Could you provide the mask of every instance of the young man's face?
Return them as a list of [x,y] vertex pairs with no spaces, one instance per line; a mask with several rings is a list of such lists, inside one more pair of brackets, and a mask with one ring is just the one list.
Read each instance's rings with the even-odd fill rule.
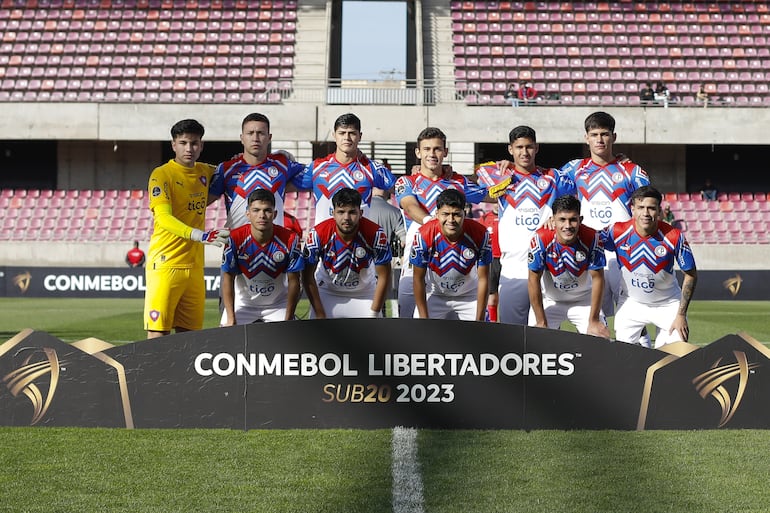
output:
[[517,168],[521,170],[530,171],[534,170],[536,166],[535,157],[539,149],[539,145],[531,139],[526,137],[520,137],[509,144],[508,149],[509,152],[512,157]]
[[348,155],[352,155],[358,152],[358,145],[361,139],[362,132],[361,132],[352,126],[341,125],[335,130],[334,135],[337,150]]
[[436,216],[438,220],[442,234],[450,240],[456,240],[462,233],[462,229],[464,217],[464,210],[458,207],[446,205],[442,205],[437,211]]
[[243,125],[242,132],[240,138],[243,145],[243,151],[261,161],[265,160],[267,155],[272,136],[269,132],[267,123],[260,121],[250,121]]
[[253,228],[258,231],[265,231],[270,229],[273,225],[275,214],[275,208],[270,202],[266,201],[257,200],[250,203],[246,212],[246,216],[252,227]]
[[442,172],[442,167],[443,161],[447,154],[447,150],[444,141],[438,137],[431,139],[424,139],[420,141],[415,149],[415,155],[420,161],[421,170],[427,171],[435,175],[440,175]]
[[348,205],[341,205],[334,208],[333,215],[338,231],[343,235],[351,235],[355,233],[358,228],[360,219],[362,214],[360,206]]
[[631,209],[636,228],[641,233],[650,234],[656,230],[661,213],[660,204],[656,198],[649,197],[635,199]]
[[569,211],[561,210],[553,215],[553,220],[557,239],[562,244],[568,245],[571,244],[577,240],[578,231],[582,218],[577,211]]
[[591,128],[585,135],[586,142],[589,147],[590,153],[608,161],[612,161],[613,151],[613,145],[616,138],[616,134],[612,132],[607,128]]
[[192,167],[197,161],[203,149],[203,142],[199,135],[190,133],[183,133],[172,140],[172,149],[175,154],[175,161],[180,164],[186,167]]

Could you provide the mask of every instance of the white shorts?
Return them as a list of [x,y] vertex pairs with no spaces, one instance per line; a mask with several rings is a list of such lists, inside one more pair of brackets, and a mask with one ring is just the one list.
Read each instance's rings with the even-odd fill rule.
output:
[[[235,311],[236,321],[238,325],[249,324],[259,321],[268,322],[278,322],[286,320],[286,304],[281,305],[259,306],[238,305],[236,302]],[[222,324],[226,322],[227,313],[223,311],[221,319]]]
[[413,272],[404,267],[401,275],[399,279],[398,290],[398,296],[399,318],[412,318],[415,310],[415,304],[413,288]]
[[[427,299],[429,318],[434,319],[464,320],[471,321],[476,320],[477,302],[475,295],[472,299],[467,297],[449,297],[430,294]],[[420,318],[417,310],[415,308],[413,318]]]
[[[330,294],[323,289],[319,289],[319,293],[327,318],[367,318],[371,316],[372,297],[367,298],[336,295]],[[315,312],[311,309],[310,319],[315,318]]]
[[[551,329],[560,329],[562,322],[566,320],[570,322],[575,326],[579,333],[586,334],[588,329],[590,312],[591,308],[590,301],[590,297],[587,301],[575,302],[557,302],[552,299],[547,297],[543,297],[543,305],[545,312],[547,325]],[[530,307],[529,320],[530,327],[536,324],[534,312]],[[606,326],[606,320],[603,314],[600,312],[600,319]]]
[[643,304],[633,299],[627,298],[621,298],[621,303],[618,307],[614,320],[615,340],[638,344],[642,330],[650,322],[658,328],[658,334],[655,340],[654,348],[658,348],[666,344],[682,340],[677,329],[669,334],[669,330],[677,315],[681,303],[677,300],[667,303],[653,305]]
[[509,278],[502,275],[500,277],[498,308],[498,318],[500,323],[527,325],[530,306],[528,291],[528,278]]
[[602,307],[603,313],[607,316],[613,316],[616,310],[616,306],[620,299],[620,295],[622,278],[622,274],[617,262],[617,258],[615,252],[605,251],[606,263],[604,271],[605,286],[603,290]]

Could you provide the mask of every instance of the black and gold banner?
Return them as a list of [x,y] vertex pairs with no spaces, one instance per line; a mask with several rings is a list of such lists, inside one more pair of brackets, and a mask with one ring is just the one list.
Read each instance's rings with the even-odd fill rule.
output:
[[95,338],[67,344],[43,332],[25,331],[0,346],[0,425],[140,427],[145,428],[385,428],[397,426],[444,429],[715,429],[770,428],[770,350],[747,335],[729,335],[702,348],[680,342],[655,350],[568,332],[499,324],[409,319],[338,319],[259,324],[190,332],[114,347]]

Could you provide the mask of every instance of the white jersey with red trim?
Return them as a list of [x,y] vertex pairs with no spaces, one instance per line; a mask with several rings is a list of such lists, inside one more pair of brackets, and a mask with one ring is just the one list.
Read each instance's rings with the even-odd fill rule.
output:
[[674,272],[674,262],[685,272],[696,268],[695,261],[689,244],[681,231],[664,222],[659,222],[658,229],[652,236],[642,236],[636,231],[633,219],[615,224],[602,230],[601,235],[606,250],[615,252],[622,276],[621,297],[626,296],[644,304],[661,304],[680,299],[681,289]]
[[477,266],[488,266],[492,261],[492,253],[488,230],[476,221],[465,219],[463,225],[463,234],[457,242],[450,241],[442,234],[439,221],[435,219],[422,226],[415,236],[410,255],[410,261],[414,267],[426,268],[426,293],[442,296],[455,297],[471,296],[476,299],[478,280]]
[[589,270],[603,270],[606,263],[604,251],[597,232],[589,227],[581,225],[578,231],[577,238],[572,244],[566,245],[558,241],[555,230],[544,228],[539,229],[531,241],[528,266],[531,271],[542,272],[542,289],[545,296],[557,302],[572,302],[590,299],[592,286]]
[[373,186],[387,191],[393,187],[395,180],[390,170],[381,163],[361,155],[356,159],[346,164],[340,163],[333,153],[325,157],[317,159],[305,168],[300,186],[302,190],[312,189],[315,201],[315,219],[314,224],[318,224],[332,216],[333,207],[331,201],[335,193],[341,189],[348,188],[355,189],[361,194],[363,215],[367,216],[371,202]]
[[351,242],[347,242],[338,234],[335,219],[328,219],[317,225],[309,232],[304,250],[305,266],[316,266],[315,277],[319,289],[326,290],[329,294],[370,298],[374,291],[377,277],[375,265],[389,265],[392,257],[387,237],[379,225],[365,218],[360,218],[358,231]]
[[501,173],[494,162],[478,166],[477,173],[480,181],[489,187],[496,185],[510,178],[510,183],[499,197],[499,215],[498,233],[501,256],[501,274],[506,277],[526,279],[528,274],[527,259],[529,243],[535,232],[552,214],[551,206],[554,200],[561,195],[573,193],[572,183],[562,178],[555,169],[548,169],[537,167],[532,173],[525,173],[510,167]]
[[646,172],[639,166],[631,162],[621,163],[615,160],[603,166],[596,163],[590,158],[577,159],[565,164],[560,171],[574,183],[577,196],[581,203],[581,212],[584,224],[597,230],[601,230],[612,223],[626,221],[631,218],[630,199],[634,191],[640,187],[650,185],[650,181]]

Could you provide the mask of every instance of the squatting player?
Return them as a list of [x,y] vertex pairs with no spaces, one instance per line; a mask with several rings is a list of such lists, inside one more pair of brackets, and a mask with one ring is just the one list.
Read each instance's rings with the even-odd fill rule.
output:
[[488,185],[490,195],[499,199],[499,242],[501,254],[501,262],[498,313],[500,322],[526,325],[528,321],[529,307],[527,255],[530,241],[536,231],[552,213],[551,205],[557,197],[573,193],[572,183],[560,176],[555,169],[545,169],[536,165],[535,157],[539,149],[534,129],[527,126],[518,126],[510,131],[508,150],[513,159],[513,165],[508,165],[501,171],[494,162],[482,164],[476,170],[480,182]]
[[[681,231],[660,220],[662,194],[651,186],[641,186],[631,196],[632,220],[615,223],[601,232],[605,248],[614,252],[621,267],[622,278],[619,302],[614,321],[616,340],[638,344],[644,327],[650,322],[658,327],[655,349],[673,341],[688,341],[689,329],[686,314],[697,283],[697,273],[695,261],[688,242]],[[674,272],[675,261],[683,273],[684,277],[681,289]]]
[[203,325],[205,302],[204,267],[204,248],[200,243],[221,245],[228,240],[229,232],[225,229],[205,232],[205,214],[209,184],[214,171],[213,166],[197,162],[203,148],[204,127],[195,120],[188,119],[177,122],[171,129],[172,147],[176,157],[152,171],[149,181],[149,206],[154,216],[154,230],[150,240],[146,270],[146,287],[144,313],[144,326],[149,339],[169,334],[173,328],[177,332],[201,329]]
[[[615,120],[610,114],[603,112],[596,112],[589,115],[584,122],[585,140],[590,152],[590,157],[571,161],[564,165],[560,172],[575,184],[576,194],[581,203],[584,224],[598,231],[616,222],[626,221],[631,218],[630,199],[635,190],[650,183],[647,173],[639,166],[627,160],[617,161],[613,147],[617,137],[615,130]],[[606,256],[607,264],[605,268],[605,290],[602,307],[604,314],[610,316],[614,314],[614,306],[617,302],[620,289],[620,272],[613,253],[607,251]]]
[[[269,322],[293,319],[300,294],[300,275],[304,263],[300,246],[300,236],[289,229],[273,224],[276,213],[274,194],[266,189],[257,189],[249,194],[246,213],[249,223],[232,230],[224,253],[222,267],[223,275],[221,285],[224,308],[221,325],[226,326],[264,321]],[[239,274],[245,278],[242,282],[234,280]],[[241,287],[240,293],[235,293],[235,287]]]
[[392,188],[395,180],[390,170],[380,162],[368,158],[360,152],[358,147],[362,136],[360,119],[353,114],[349,113],[338,117],[334,124],[334,136],[337,150],[325,157],[317,159],[306,167],[298,188],[302,190],[312,190],[315,202],[315,226],[333,215],[332,197],[338,191],[344,188],[351,188],[358,191],[362,197],[363,216],[367,216],[372,197],[372,187],[388,190]]
[[439,194],[436,200],[436,218],[422,225],[415,237],[410,252],[410,261],[414,270],[413,284],[416,307],[414,317],[425,318],[485,321],[486,317],[489,266],[492,261],[492,251],[488,232],[485,226],[464,217],[465,197],[459,190],[447,189]]
[[316,318],[329,318],[379,317],[390,285],[391,262],[392,256],[390,245],[384,232],[378,225],[362,216],[361,196],[356,190],[344,188],[337,191],[332,198],[333,217],[318,224],[309,232],[304,250],[305,264],[302,277],[305,290]]
[[566,195],[556,199],[552,204],[553,214],[552,219],[555,229],[550,229],[544,226],[537,231],[531,242],[528,259],[529,275],[529,294],[531,306],[529,325],[559,329],[563,321],[568,320],[582,333],[609,338],[610,334],[601,310],[604,285],[605,254],[597,232],[591,228],[581,224],[580,203],[574,196]]
[[[427,127],[419,133],[415,150],[416,157],[420,160],[419,170],[411,175],[400,176],[395,185],[396,199],[403,212],[407,229],[406,240],[410,243],[421,226],[435,217],[437,207],[436,202],[439,194],[448,189],[456,189],[464,193],[466,203],[479,203],[486,198],[486,188],[470,181],[462,175],[453,171],[442,164],[448,153],[445,134],[439,128]],[[414,315],[415,303],[412,282],[413,271],[411,263],[407,261],[401,270],[398,291],[399,317],[410,318]]]

